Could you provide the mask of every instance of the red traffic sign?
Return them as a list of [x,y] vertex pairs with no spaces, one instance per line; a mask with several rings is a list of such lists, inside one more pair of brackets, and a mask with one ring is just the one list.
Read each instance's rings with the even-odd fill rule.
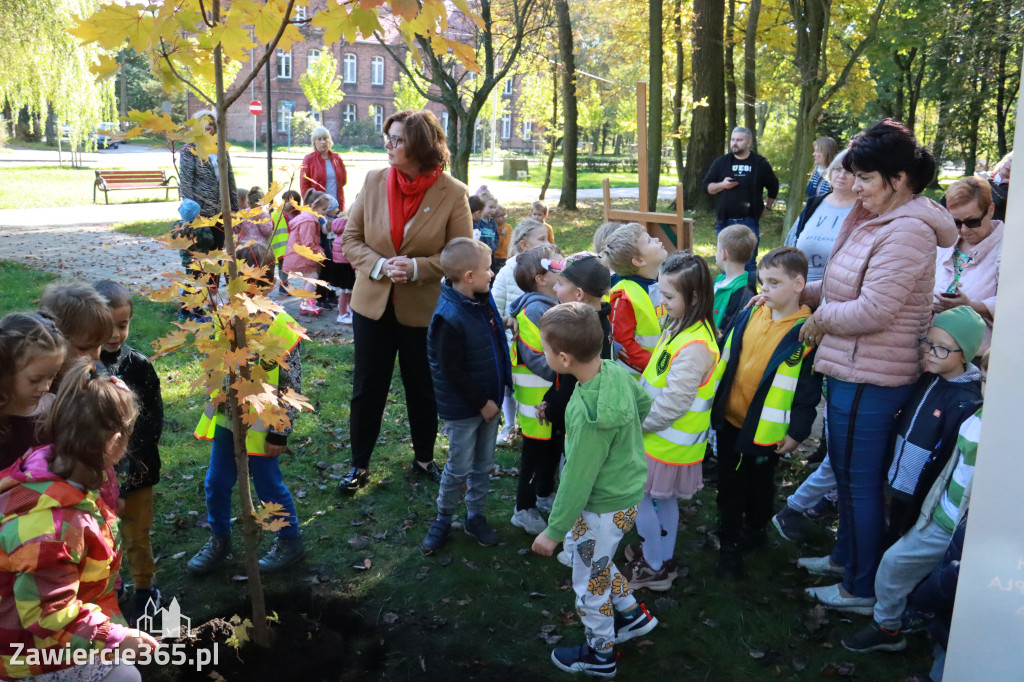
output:
[[249,104],[249,112],[254,115],[262,114],[263,108],[262,103],[258,100],[252,100]]

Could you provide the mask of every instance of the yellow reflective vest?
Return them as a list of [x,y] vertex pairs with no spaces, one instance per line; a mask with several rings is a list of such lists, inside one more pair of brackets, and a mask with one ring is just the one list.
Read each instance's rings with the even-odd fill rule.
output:
[[[633,280],[622,278],[610,289],[610,300],[615,301],[624,294],[628,299],[633,311],[636,322],[636,326],[634,330],[634,339],[646,351],[652,354],[661,337],[661,320],[665,315],[664,307],[660,305],[655,307],[648,292]],[[642,373],[616,357],[617,362],[629,372],[635,379],[639,379]],[[617,304],[612,302],[613,310]]]
[[[790,356],[780,363],[773,376],[758,418],[753,441],[758,446],[771,446],[780,443],[788,433],[791,417],[791,411],[803,362],[812,349],[804,342]],[[715,373],[716,383],[720,381],[726,370],[731,354],[733,332],[730,332],[722,351],[722,355]],[[801,324],[804,319],[795,322],[794,327]],[[751,405],[751,409],[756,409],[756,405]],[[757,310],[758,305],[751,313]]]
[[519,357],[518,348],[519,341],[540,354],[543,350],[539,327],[526,315],[525,308],[516,315],[519,329],[518,341],[512,343],[510,353],[512,368],[513,394],[517,404],[518,421],[525,437],[541,440],[550,440],[552,433],[550,421],[542,425],[537,417],[536,408],[542,402],[547,391],[553,383],[533,373]]
[[[644,432],[644,444],[647,455],[655,460],[674,465],[686,465],[698,463],[703,460],[710,432],[711,412],[717,381],[718,374],[717,370],[698,388],[696,396],[688,411],[668,427],[659,432]],[[663,335],[655,348],[650,362],[641,377],[641,385],[655,401],[666,387],[671,364],[682,349],[691,344],[697,343],[705,345],[717,361],[719,353],[714,333],[705,321],[700,321],[673,336],[669,331]]]
[[[199,439],[212,440],[217,426],[230,430],[232,426],[225,411],[217,407],[211,400],[207,404],[205,409],[194,432],[195,437]],[[297,345],[301,337],[293,328],[298,325],[288,313],[281,312],[275,318],[268,328],[268,333],[281,339],[289,352]],[[248,427],[246,438],[246,451],[250,456],[265,456],[268,427],[258,418],[255,423]],[[279,386],[280,367],[276,365],[268,373],[268,383]],[[210,394],[211,399],[219,393],[219,389]]]
[[288,241],[288,226],[283,211],[275,214],[273,218],[274,229],[270,239],[269,245],[273,252],[275,259],[279,260],[284,257]]

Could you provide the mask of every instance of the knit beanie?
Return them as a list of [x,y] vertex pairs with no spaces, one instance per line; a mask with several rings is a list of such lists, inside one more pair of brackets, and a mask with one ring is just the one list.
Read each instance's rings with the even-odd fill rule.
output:
[[198,203],[191,199],[184,199],[179,206],[178,210],[180,218],[185,222],[191,222],[200,214],[200,207]]
[[932,325],[946,331],[962,349],[965,363],[969,363],[978,352],[984,338],[986,327],[985,323],[981,316],[969,306],[961,305],[939,313],[933,318]]

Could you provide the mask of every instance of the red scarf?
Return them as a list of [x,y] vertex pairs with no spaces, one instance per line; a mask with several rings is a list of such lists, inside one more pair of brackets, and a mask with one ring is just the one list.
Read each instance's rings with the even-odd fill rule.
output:
[[396,253],[398,253],[405,233],[405,227],[418,211],[426,191],[437,181],[441,173],[441,167],[439,166],[429,171],[421,174],[413,179],[391,166],[387,181],[387,196],[391,236]]

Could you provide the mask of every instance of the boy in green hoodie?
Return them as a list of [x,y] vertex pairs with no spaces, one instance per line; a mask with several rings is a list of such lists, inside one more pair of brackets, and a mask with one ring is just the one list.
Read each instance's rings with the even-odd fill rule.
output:
[[600,677],[612,677],[616,671],[614,645],[648,633],[657,625],[657,620],[633,597],[631,587],[613,560],[622,536],[633,528],[647,475],[641,426],[653,401],[625,369],[600,358],[603,334],[597,312],[586,304],[577,302],[558,305],[544,313],[539,325],[546,361],[554,372],[574,375],[579,382],[566,408],[565,464],[547,527],[534,541],[532,551],[548,557],[571,529],[574,544],[571,558],[577,611],[585,628],[586,644],[556,648],[552,653],[553,664],[567,672],[581,672]]

